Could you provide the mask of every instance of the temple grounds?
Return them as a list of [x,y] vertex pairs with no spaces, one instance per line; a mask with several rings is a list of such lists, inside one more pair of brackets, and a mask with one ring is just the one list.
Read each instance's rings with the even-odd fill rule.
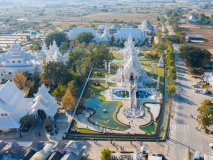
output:
[[[159,127],[159,123],[162,104],[161,102],[162,94],[164,86],[164,68],[157,68],[157,63],[153,63],[145,58],[141,57],[137,59],[142,59],[140,62],[140,66],[146,70],[148,76],[152,79],[152,83],[149,83],[144,86],[148,90],[144,91],[137,91],[136,96],[138,98],[137,103],[138,106],[143,106],[144,109],[143,114],[140,118],[132,117],[125,113],[129,106],[131,106],[129,99],[131,99],[129,92],[122,90],[122,88],[124,89],[128,87],[123,87],[123,82],[115,82],[112,77],[118,75],[119,66],[123,63],[122,59],[126,56],[119,53],[118,50],[113,50],[114,55],[115,59],[113,60],[109,70],[109,65],[102,68],[97,68],[93,70],[91,74],[85,91],[82,98],[83,100],[83,105],[78,106],[78,109],[70,127],[68,134],[68,138],[73,138],[77,136],[76,138],[87,138],[92,139],[97,137],[102,138],[106,136],[112,137],[121,135],[125,137],[130,137],[133,135],[142,135],[147,138],[147,136],[151,138],[156,138],[157,132]],[[154,89],[157,87],[157,79],[159,75],[159,90]],[[154,90],[154,95],[147,92]],[[117,88],[121,88],[121,90],[117,92]],[[154,97],[156,99],[150,99]]]

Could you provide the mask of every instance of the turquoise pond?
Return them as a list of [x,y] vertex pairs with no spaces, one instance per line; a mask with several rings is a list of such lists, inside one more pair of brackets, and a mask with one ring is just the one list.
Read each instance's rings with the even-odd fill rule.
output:
[[156,125],[154,122],[151,122],[149,125],[145,126],[140,126],[140,129],[146,132],[147,133],[151,133],[155,131]]
[[144,91],[137,91],[136,96],[138,98],[148,98],[151,94],[148,93]]
[[[113,129],[117,129],[119,126],[119,130],[125,130],[129,128],[129,127],[122,124],[115,120],[114,121],[113,115],[115,111],[116,113],[116,109],[119,104],[116,102],[103,102],[97,97],[93,98],[91,98],[87,99],[84,105],[88,108],[88,107],[93,109],[97,111],[96,112],[93,116],[89,117],[89,120],[93,122],[94,123],[98,122],[98,125]],[[105,108],[106,112],[103,111]],[[109,123],[108,121],[109,119]]]
[[117,97],[125,98],[129,97],[129,92],[127,91],[116,91],[118,92],[114,93]]

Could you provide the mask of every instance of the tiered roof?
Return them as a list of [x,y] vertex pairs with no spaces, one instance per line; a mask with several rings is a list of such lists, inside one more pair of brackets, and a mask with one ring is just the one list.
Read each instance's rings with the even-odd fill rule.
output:
[[47,88],[43,83],[42,85],[39,89],[37,95],[36,93],[35,97],[33,101],[33,105],[32,105],[30,113],[34,113],[38,110],[40,110],[38,109],[44,110],[47,115],[48,116],[49,116],[53,117],[57,111],[58,107],[57,100],[56,102],[55,98],[48,93],[49,89],[50,88]]

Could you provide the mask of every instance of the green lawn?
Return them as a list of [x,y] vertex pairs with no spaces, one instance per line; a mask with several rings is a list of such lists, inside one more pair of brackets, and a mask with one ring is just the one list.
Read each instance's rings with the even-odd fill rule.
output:
[[111,63],[111,67],[117,67],[121,66],[121,63],[117,62],[113,63]]
[[89,77],[94,78],[105,78],[106,75],[109,77],[115,74],[115,72],[112,73],[112,71],[109,75],[108,70],[100,70],[96,71],[98,70],[93,70],[91,76]]
[[123,60],[124,56],[120,54],[116,53],[113,53],[114,58],[119,60]]
[[137,58],[141,61],[148,61],[151,60],[144,57],[139,57]]
[[[107,99],[102,95],[99,93],[106,90],[105,85],[105,81],[89,81],[86,88],[85,92],[83,96],[83,98],[87,99],[94,95],[98,97],[103,101],[104,101]],[[114,86],[115,88],[116,84],[117,83],[108,83],[109,88],[110,87]],[[100,83],[100,86],[97,86],[93,84],[96,83]]]
[[77,127],[77,123],[74,119],[71,126],[72,129],[74,126],[75,129],[80,131],[80,133],[85,134],[85,133],[88,134],[97,134],[101,133],[93,130],[92,130],[84,128],[79,128]]
[[[160,76],[160,86],[159,86],[161,93],[163,93],[164,85],[164,68],[159,68],[157,67],[157,63],[155,63],[154,66],[155,66],[154,69],[154,76],[153,74],[154,79],[157,79],[158,76]],[[152,66],[151,68],[152,64],[153,63],[144,63],[146,64],[142,64],[141,67],[145,69],[147,71],[147,75],[149,76],[153,76],[151,74]],[[152,83],[154,84],[147,84],[147,87],[151,88],[152,87],[156,87],[156,83]]]

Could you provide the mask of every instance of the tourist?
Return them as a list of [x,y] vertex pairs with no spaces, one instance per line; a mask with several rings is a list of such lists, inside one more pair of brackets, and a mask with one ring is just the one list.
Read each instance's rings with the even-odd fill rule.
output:
[[38,135],[39,136],[42,134],[39,132]]

